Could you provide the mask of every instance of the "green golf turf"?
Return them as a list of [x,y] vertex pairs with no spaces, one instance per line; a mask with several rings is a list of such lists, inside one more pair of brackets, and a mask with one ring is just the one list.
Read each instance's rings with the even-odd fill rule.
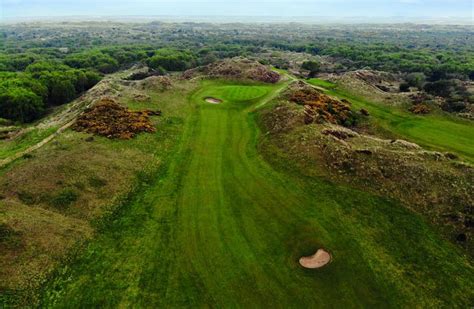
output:
[[[93,307],[270,307],[408,307],[471,306],[474,270],[466,258],[453,246],[439,237],[419,217],[396,203],[359,191],[329,183],[320,179],[307,179],[275,169],[262,160],[257,151],[258,133],[252,109],[284,86],[233,85],[215,80],[202,82],[202,88],[189,97],[191,108],[180,140],[155,179],[132,198],[74,262],[64,267],[45,287],[41,301],[44,307],[84,308]],[[313,270],[302,269],[298,263],[299,256],[311,254],[320,247],[327,248],[334,260],[324,268]],[[223,100],[222,104],[208,104],[203,99],[210,96]],[[290,162],[281,162],[281,166],[288,166]]]

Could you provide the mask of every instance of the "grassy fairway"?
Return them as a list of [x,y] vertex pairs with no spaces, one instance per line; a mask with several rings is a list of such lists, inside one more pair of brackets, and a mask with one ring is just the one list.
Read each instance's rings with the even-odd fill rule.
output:
[[[41,305],[63,307],[175,307],[179,306],[246,307],[285,307],[322,306],[345,307],[376,306],[380,307],[457,305],[467,307],[472,299],[474,270],[453,246],[438,237],[420,218],[397,204],[362,192],[334,185],[319,179],[304,179],[290,173],[278,172],[263,161],[256,150],[258,132],[251,109],[270,96],[282,86],[236,85],[218,81],[204,81],[200,89],[188,98],[192,107],[183,132],[172,155],[167,160],[167,168],[160,171],[156,178],[125,205],[110,223],[90,244],[74,263],[59,271],[44,289]],[[304,270],[297,263],[299,256],[311,253],[322,245],[334,255],[333,262],[320,270]],[[222,104],[208,104],[203,99],[209,96],[222,99]],[[289,164],[281,160],[281,166]]]
[[337,88],[335,84],[318,79],[310,79],[309,82],[314,85],[328,89],[327,93],[336,97],[349,99],[355,108],[364,108],[368,110],[372,116],[371,119],[382,128],[402,137],[434,150],[449,151],[456,153],[471,162],[474,162],[474,125],[472,121],[464,120],[457,117],[451,116],[446,113],[438,112],[429,115],[421,116],[415,115],[401,108],[389,106],[382,104],[376,104],[355,96],[343,90]]
[[337,85],[331,82],[324,80],[316,78],[312,78],[308,80],[309,83],[316,86],[322,87],[328,89],[332,89],[336,87]]

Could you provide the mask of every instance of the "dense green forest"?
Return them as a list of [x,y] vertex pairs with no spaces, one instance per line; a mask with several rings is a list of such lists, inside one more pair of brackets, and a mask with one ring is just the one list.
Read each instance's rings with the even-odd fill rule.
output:
[[[406,82],[400,86],[400,91],[407,91],[411,87],[417,87],[433,95],[448,98],[447,110],[460,111],[464,108],[463,102],[473,100],[464,87],[455,81],[474,79],[474,38],[471,28],[459,26],[454,27],[401,25],[397,26],[325,26],[289,24],[232,24],[218,25],[193,23],[171,24],[155,22],[145,24],[91,23],[86,25],[70,23],[52,24],[26,24],[6,25],[0,28],[0,118],[23,122],[30,122],[42,116],[49,108],[69,102],[97,83],[103,75],[140,63],[146,64],[158,74],[163,74],[168,71],[181,71],[227,57],[255,55],[280,51],[304,53],[329,58],[335,65],[328,69],[314,62],[306,62],[302,69],[309,69],[311,77],[321,71],[338,73],[356,69],[367,68],[406,74]],[[288,58],[272,59],[271,65],[284,69],[288,68]]]

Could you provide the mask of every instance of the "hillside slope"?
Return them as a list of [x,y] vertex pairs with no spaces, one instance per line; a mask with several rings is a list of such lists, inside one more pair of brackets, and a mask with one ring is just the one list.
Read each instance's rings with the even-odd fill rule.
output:
[[[262,159],[257,151],[258,131],[252,110],[280,87],[214,80],[201,82],[200,89],[189,97],[189,103],[193,108],[175,152],[166,161],[167,169],[156,175],[147,187],[127,203],[108,228],[88,246],[87,250],[48,284],[42,299],[43,306],[89,306],[99,303],[106,306],[279,306],[324,306],[330,303],[337,306],[439,306],[445,304],[467,305],[472,297],[472,283],[469,278],[474,274],[471,264],[458,250],[437,235],[419,216],[396,203],[365,192],[314,178],[309,179],[296,173],[276,171]],[[321,246],[332,252],[333,262],[319,270],[303,270],[298,263],[298,258],[309,253]],[[210,97],[220,99],[220,104],[208,104],[205,99]],[[282,160],[275,166],[288,165],[290,161]]]
[[[372,134],[365,133],[368,122],[378,120],[377,115],[357,116],[354,106],[341,102],[306,84],[299,82],[291,85],[288,91],[259,113],[259,122],[264,134],[262,149],[271,162],[275,154],[274,147],[292,162],[297,170],[305,175],[327,177],[335,181],[345,183],[401,201],[408,207],[424,215],[444,232],[447,238],[473,252],[472,206],[474,202],[472,187],[474,180],[474,168],[469,164],[463,162],[454,154],[427,150],[414,143],[399,139],[385,139]],[[349,114],[359,118],[360,126],[346,120]],[[302,89],[314,95],[302,96]]]
[[[203,77],[198,80],[171,79],[171,86],[143,87],[144,81],[122,81],[111,88],[120,88],[115,99],[130,110],[159,109],[162,116],[151,117],[155,133],[142,133],[131,139],[113,139],[67,130],[51,143],[1,170],[3,198],[0,202],[3,234],[1,246],[11,254],[1,257],[0,303],[19,306],[36,304],[42,307],[186,307],[272,306],[276,307],[307,306],[362,306],[406,307],[468,306],[472,299],[474,269],[470,258],[440,235],[423,217],[396,201],[322,177],[307,175],[294,167],[298,161],[265,140],[273,135],[259,129],[260,111],[272,110],[274,98],[284,95],[289,82],[269,83]],[[298,262],[299,258],[313,253],[319,248],[325,248],[332,256],[332,262],[320,269],[303,269]]]

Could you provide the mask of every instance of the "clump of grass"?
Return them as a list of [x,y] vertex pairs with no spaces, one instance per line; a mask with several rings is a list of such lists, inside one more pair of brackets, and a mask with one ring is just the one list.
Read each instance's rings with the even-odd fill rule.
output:
[[53,197],[51,198],[50,203],[53,206],[57,208],[66,208],[76,201],[78,199],[79,195],[76,191],[70,188],[66,188],[64,189],[63,189]]
[[27,153],[22,156],[24,160],[25,159],[29,159],[33,158],[33,155],[28,153]]
[[27,205],[31,205],[36,203],[37,199],[35,195],[29,192],[25,191],[19,191],[18,193],[18,197],[20,201]]
[[82,182],[80,181],[78,181],[74,183],[73,186],[79,190],[82,191],[86,189],[86,185]]
[[5,223],[0,223],[0,245],[4,246],[8,248],[15,248],[19,246],[21,242],[20,241],[20,233],[15,231],[9,226]]
[[94,188],[99,188],[104,187],[107,183],[108,182],[104,179],[97,176],[94,176],[90,177],[88,181],[89,181],[89,185]]
[[2,118],[0,118],[0,126],[9,126],[13,125],[13,122],[10,120]]

